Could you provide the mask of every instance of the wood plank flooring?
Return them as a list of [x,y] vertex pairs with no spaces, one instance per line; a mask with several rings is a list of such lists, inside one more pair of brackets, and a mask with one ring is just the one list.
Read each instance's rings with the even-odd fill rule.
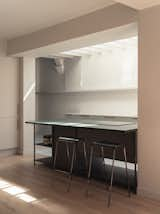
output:
[[126,192],[118,189],[114,189],[111,207],[107,208],[106,200],[107,196],[104,185],[93,182],[90,188],[90,193],[88,198],[85,197],[86,180],[81,178],[73,177],[73,182],[69,193],[66,192],[67,186],[67,177],[64,175],[56,172],[43,166],[38,166],[34,167],[33,164],[32,159],[20,156],[13,156],[15,157],[1,158],[0,161],[0,214],[75,214],[122,214],[160,214],[160,203],[132,195],[129,199]]

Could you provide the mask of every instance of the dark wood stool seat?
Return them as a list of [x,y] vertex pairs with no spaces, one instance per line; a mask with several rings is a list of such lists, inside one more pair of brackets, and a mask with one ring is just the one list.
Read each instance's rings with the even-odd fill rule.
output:
[[112,188],[113,180],[114,170],[114,166],[116,155],[116,153],[118,149],[122,149],[123,150],[125,165],[126,174],[128,186],[128,194],[130,197],[130,186],[128,170],[127,164],[127,160],[126,149],[125,144],[115,143],[110,142],[106,141],[98,141],[100,142],[95,142],[91,143],[90,152],[89,166],[88,171],[88,181],[87,194],[88,196],[88,188],[91,181],[91,177],[92,165],[94,150],[95,146],[101,148],[101,155],[103,159],[104,167],[105,165],[104,156],[105,158],[104,152],[104,148],[112,149],[113,153],[112,154],[112,164],[111,173],[109,189],[108,200],[108,207],[109,207],[111,202]]
[[[54,161],[54,170],[56,167],[56,162],[58,150],[58,144],[60,143],[64,143],[66,145],[67,161],[68,162],[70,166],[69,167],[69,172],[67,172],[69,177],[69,182],[67,190],[68,192],[70,189],[72,178],[72,176],[74,164],[76,160],[76,152],[78,143],[82,143],[83,145],[84,159],[85,157],[86,168],[87,170],[88,164],[86,149],[86,145],[84,140],[82,139],[69,137],[61,136],[59,137],[58,138],[56,142],[55,150]],[[70,156],[70,154],[69,145],[73,146],[72,147],[72,151]]]

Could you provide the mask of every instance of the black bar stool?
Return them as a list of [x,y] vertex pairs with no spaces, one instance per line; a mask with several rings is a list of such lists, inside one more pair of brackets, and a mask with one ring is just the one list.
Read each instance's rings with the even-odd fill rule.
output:
[[101,155],[103,159],[104,166],[105,166],[104,157],[105,159],[104,152],[104,148],[112,149],[113,153],[112,154],[112,162],[111,173],[110,182],[108,190],[109,191],[108,196],[108,207],[110,207],[111,201],[112,192],[112,188],[114,172],[114,166],[116,155],[117,149],[122,149],[123,151],[124,158],[125,164],[125,168],[127,180],[128,188],[128,194],[130,197],[130,186],[128,170],[127,165],[127,161],[126,148],[124,144],[118,144],[105,141],[101,142],[95,142],[91,144],[90,151],[89,165],[88,172],[88,185],[86,193],[88,194],[89,185],[91,181],[92,162],[93,161],[94,149],[96,147],[100,147],[101,149]]
[[[69,167],[69,172],[67,172],[67,173],[69,177],[69,182],[67,190],[69,193],[72,179],[72,176],[74,164],[76,160],[76,152],[78,143],[82,143],[83,145],[83,151],[85,160],[86,168],[87,170],[88,165],[86,149],[86,144],[84,140],[75,138],[65,137],[62,136],[57,138],[59,139],[56,142],[55,150],[54,161],[54,170],[56,167],[56,162],[58,150],[58,144],[60,143],[64,143],[66,147],[67,159],[67,164],[71,165]],[[70,155],[69,145],[72,145],[72,147],[71,158]]]

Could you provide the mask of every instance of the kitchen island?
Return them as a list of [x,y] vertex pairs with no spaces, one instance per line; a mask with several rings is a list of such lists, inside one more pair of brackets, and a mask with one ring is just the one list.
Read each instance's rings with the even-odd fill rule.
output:
[[[127,161],[132,164],[132,169],[130,169],[130,177],[132,181],[132,190],[136,193],[137,181],[137,124],[135,120],[129,120],[113,119],[109,118],[105,120],[79,119],[73,119],[62,119],[50,121],[26,121],[27,124],[32,124],[34,127],[34,162],[39,161],[49,164],[50,167],[53,167],[53,163],[55,147],[55,143],[58,137],[61,136],[79,138],[83,139],[86,143],[87,149],[87,156],[89,159],[89,153],[90,143],[97,141],[103,141],[105,140],[114,143],[125,144],[127,152]],[[52,132],[51,134],[52,138],[52,142],[49,146],[50,146],[52,150],[52,154],[50,158],[46,159],[40,159],[36,160],[36,126],[47,126],[51,127]],[[74,174],[82,176],[86,176],[85,164],[82,147],[81,145],[78,145],[78,154],[76,154],[76,165],[74,170]],[[103,162],[99,155],[95,157],[93,163],[93,177],[97,180],[105,180],[105,175]],[[66,159],[67,161],[66,153],[64,145],[60,145],[58,152],[57,164],[57,168],[61,170],[66,170]],[[123,175],[124,168],[117,164],[115,176],[115,183],[125,186],[126,182]],[[107,150],[109,151],[105,151],[106,163],[106,171],[109,172],[110,170],[110,166],[107,162],[112,156],[112,150]],[[119,151],[116,156],[116,160],[123,161],[123,155],[121,151]],[[96,152],[98,155],[100,151],[97,150]],[[43,146],[47,146],[42,143],[40,144]]]

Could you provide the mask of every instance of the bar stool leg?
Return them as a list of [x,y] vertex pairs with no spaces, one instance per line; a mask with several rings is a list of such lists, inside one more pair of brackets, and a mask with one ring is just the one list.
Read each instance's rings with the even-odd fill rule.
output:
[[[102,145],[101,148],[101,155],[103,159],[103,164],[104,172],[104,174],[106,170],[107,172],[106,167],[104,155],[104,149]],[[106,183],[105,181],[106,185],[106,189],[108,190],[108,183],[107,185],[108,177],[106,173]]]
[[91,171],[92,167],[93,155],[93,147],[91,144],[90,153],[89,165],[88,172],[88,180],[86,192],[86,196],[88,196],[89,189],[89,185],[91,181]]
[[55,144],[55,148],[54,161],[53,167],[55,170],[56,166],[56,162],[58,149],[58,142],[56,140]]
[[108,207],[110,207],[112,192],[112,187],[113,181],[114,169],[114,165],[116,153],[116,148],[114,148],[113,153],[112,166],[111,173],[111,177],[109,189],[108,200]]
[[71,183],[72,179],[72,175],[74,163],[75,157],[76,148],[76,144],[74,142],[73,147],[72,155],[71,162],[71,163],[69,175],[69,182],[67,190],[68,193],[70,190]]
[[67,168],[68,170],[68,166],[70,162],[70,157],[69,146],[67,142],[65,142],[66,147],[67,159]]
[[129,175],[128,171],[127,162],[126,147],[124,145],[123,149],[124,155],[125,165],[126,175],[127,179],[128,191],[128,196],[130,197],[131,196],[130,187]]
[[85,161],[86,170],[88,168],[88,164],[87,155],[86,148],[86,144],[87,143],[83,142],[83,149]]

